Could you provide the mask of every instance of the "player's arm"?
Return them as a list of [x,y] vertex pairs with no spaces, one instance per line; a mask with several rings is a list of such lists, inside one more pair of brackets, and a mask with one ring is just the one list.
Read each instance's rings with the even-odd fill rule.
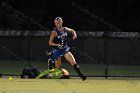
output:
[[54,31],[53,30],[50,36],[49,43],[50,46],[60,46],[60,44],[55,44],[53,41],[54,37],[58,34]]
[[74,30],[70,28],[66,28],[67,31],[73,34],[73,40],[77,38],[77,35],[75,31]]
[[41,75],[40,73],[36,78],[37,79],[39,79],[45,76],[46,74],[47,76],[50,72],[50,69],[46,70],[42,72],[41,71]]

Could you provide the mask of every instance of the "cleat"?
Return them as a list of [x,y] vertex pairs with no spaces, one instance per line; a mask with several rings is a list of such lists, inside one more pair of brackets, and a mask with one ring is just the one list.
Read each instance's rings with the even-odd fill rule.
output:
[[86,80],[87,76],[86,77],[83,73],[82,75],[80,75],[81,78],[84,82]]

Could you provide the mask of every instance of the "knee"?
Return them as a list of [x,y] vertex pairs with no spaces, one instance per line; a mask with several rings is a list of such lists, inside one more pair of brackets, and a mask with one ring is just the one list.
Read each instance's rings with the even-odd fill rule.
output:
[[59,64],[55,64],[55,68],[56,68],[60,69],[61,67],[61,65]]
[[74,60],[69,60],[69,62],[72,66],[76,64],[76,61]]
[[55,69],[56,68],[60,69],[62,67],[59,65],[55,65]]
[[74,61],[70,63],[72,64],[71,65],[73,66],[77,63]]

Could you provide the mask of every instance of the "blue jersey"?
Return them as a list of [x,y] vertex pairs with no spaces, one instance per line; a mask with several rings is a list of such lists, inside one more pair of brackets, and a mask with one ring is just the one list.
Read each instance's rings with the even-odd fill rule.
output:
[[53,51],[53,55],[55,60],[56,60],[59,58],[57,57],[64,56],[65,53],[69,52],[69,48],[70,49],[68,46],[67,41],[67,29],[64,27],[62,27],[62,31],[58,31],[57,28],[54,28],[53,32],[54,30],[57,34],[58,35],[54,37],[53,41],[54,43],[62,45],[62,46],[61,50],[59,47],[55,46],[52,47]]
[[[62,31],[58,31],[57,28],[54,28],[53,32],[54,30],[57,34],[58,35],[54,37],[53,41],[55,44],[59,44],[63,46],[61,47],[64,48],[67,46],[67,32],[65,27],[62,27]],[[60,49],[58,47],[54,46],[53,47],[53,48],[58,49]]]

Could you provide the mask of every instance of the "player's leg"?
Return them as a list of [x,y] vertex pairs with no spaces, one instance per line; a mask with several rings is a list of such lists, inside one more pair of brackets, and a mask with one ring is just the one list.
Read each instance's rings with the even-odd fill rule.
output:
[[59,69],[61,68],[61,57],[60,57],[56,60],[55,61],[55,67]]
[[86,76],[81,73],[79,66],[76,62],[75,59],[71,53],[72,52],[67,52],[64,56],[70,63],[73,67],[74,69],[83,80],[86,80]]

